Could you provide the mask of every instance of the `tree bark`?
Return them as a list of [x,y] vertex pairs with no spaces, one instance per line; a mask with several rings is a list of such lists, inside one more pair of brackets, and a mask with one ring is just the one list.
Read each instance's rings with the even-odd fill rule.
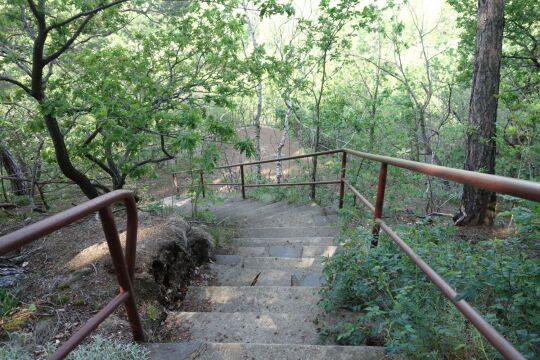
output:
[[[494,174],[495,170],[496,142],[495,143],[497,107],[498,103],[497,99],[500,77],[500,67],[504,22],[504,0],[478,0],[476,44],[474,67],[466,144],[465,170],[478,171],[485,173]],[[495,215],[496,194],[492,192],[465,185],[464,184],[460,212],[454,216],[455,225],[492,225]]]
[[[285,144],[286,138],[288,134],[289,130],[289,118],[291,114],[292,110],[292,103],[290,99],[290,93],[284,96],[284,101],[287,107],[284,118],[284,125],[283,132],[278,145],[277,150],[277,155],[278,159],[282,157],[282,150]],[[282,161],[277,161],[276,166],[276,179],[278,184],[280,183],[283,176],[282,165]]]
[[[316,129],[315,136],[313,142],[313,152],[319,152],[320,138],[321,112],[321,103],[324,91],[327,73],[326,72],[328,49],[326,49],[323,54],[321,61],[322,71],[320,88],[315,96],[315,113]],[[311,174],[311,181],[313,182],[317,181],[317,175],[318,157],[313,155]],[[310,196],[311,200],[315,200],[316,194],[316,185],[312,183],[311,187]]]
[[22,179],[24,178],[23,172],[18,162],[15,158],[11,152],[4,144],[0,143],[0,162],[6,171],[7,175],[14,179],[10,179],[11,184],[11,188],[14,195],[18,196],[29,195],[29,188]]
[[[256,144],[256,151],[257,161],[261,161],[261,140],[260,142],[261,126],[260,121],[262,113],[263,101],[263,82],[262,78],[259,78],[257,84],[257,106],[256,113],[254,119],[255,132]],[[255,31],[255,27],[249,15],[247,8],[248,4],[246,0],[244,0],[243,5],[244,9],[249,32],[254,50],[257,51],[258,44]],[[262,177],[262,168],[261,164],[257,164],[257,179],[260,184]],[[257,60],[260,61],[260,56],[257,54]]]

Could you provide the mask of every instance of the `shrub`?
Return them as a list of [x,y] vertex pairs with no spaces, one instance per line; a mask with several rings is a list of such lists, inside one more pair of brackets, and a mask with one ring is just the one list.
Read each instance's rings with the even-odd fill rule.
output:
[[14,309],[19,305],[19,301],[16,296],[11,293],[7,289],[0,287],[0,316],[4,316],[11,312]]
[[[429,359],[501,358],[498,353],[439,291],[402,251],[388,237],[382,237],[377,248],[370,249],[367,243],[371,236],[360,227],[355,235],[351,237],[335,255],[326,261],[325,271],[328,281],[322,289],[321,305],[328,311],[344,308],[359,313],[355,321],[339,324],[333,329],[321,329],[322,335],[335,334],[338,343],[348,345],[358,345],[372,342],[383,343],[390,352],[404,353],[414,358]],[[465,298],[499,331],[527,357],[536,358],[540,355],[540,336],[538,326],[540,322],[540,263],[517,252],[518,240],[492,240],[473,245],[452,239],[452,227],[439,226],[413,225],[399,228],[401,235],[414,250],[422,258],[455,288],[461,290],[457,298]]]
[[[131,343],[125,344],[106,339],[100,336],[95,336],[90,343],[81,345],[68,355],[67,360],[142,360],[149,359],[149,351],[137,344]],[[0,359],[11,360],[29,360],[34,359],[24,347],[14,344],[6,344],[0,348]],[[51,353],[55,350],[53,345],[49,344],[46,349]]]
[[67,357],[67,360],[141,360],[148,359],[149,352],[143,347],[137,344],[131,343],[124,344],[115,342],[96,335],[91,343],[80,346]]

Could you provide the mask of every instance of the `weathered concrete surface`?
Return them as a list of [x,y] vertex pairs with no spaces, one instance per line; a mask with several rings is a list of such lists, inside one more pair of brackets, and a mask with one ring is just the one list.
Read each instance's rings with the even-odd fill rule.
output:
[[245,343],[288,344],[317,344],[319,339],[317,331],[317,326],[313,323],[314,319],[309,314],[301,313],[268,313],[246,312],[229,313],[213,312],[209,313],[203,312],[182,312],[169,315],[164,326],[167,331],[174,335],[174,330],[183,327],[188,329],[192,339],[203,341],[227,343],[234,343],[238,342]]
[[298,258],[302,257],[302,246],[296,245],[280,245],[278,246],[270,246],[268,250],[268,255],[272,257]]
[[270,238],[266,237],[254,238],[248,237],[232,239],[233,244],[239,246],[253,246],[284,245],[288,245],[325,246],[332,246],[337,245],[333,237],[325,236],[322,237],[318,236],[314,236],[312,237],[282,237]]
[[[337,249],[337,246],[319,246],[311,245],[303,246],[299,244],[294,245],[290,244],[290,245],[260,246],[242,246],[235,249],[236,254],[243,256],[248,256],[261,257],[265,256],[274,257],[299,257],[303,256],[308,257],[319,257],[323,256],[328,257],[333,255]],[[285,251],[281,253],[274,250],[279,247],[295,248],[294,252]],[[259,243],[259,245],[264,245],[263,243]]]
[[187,303],[196,304],[202,301],[208,302],[211,311],[218,312],[256,312],[265,313],[269,312],[286,313],[306,313],[317,314],[322,310],[317,304],[319,297],[318,293],[319,289],[314,287],[286,287],[242,286],[238,287],[230,286],[216,286],[212,287],[192,287],[189,291],[187,297]]
[[146,346],[150,351],[150,359],[155,360],[190,360],[194,359],[201,360],[377,360],[390,359],[382,347],[365,347],[308,345],[292,344],[257,344],[235,343],[220,343],[198,342],[193,341],[186,343],[147,344]]
[[319,344],[318,328],[325,325],[331,326],[358,316],[350,312],[324,313],[318,304],[320,287],[324,282],[322,256],[332,256],[340,246],[333,238],[339,230],[331,225],[337,220],[335,213],[322,209],[314,204],[290,204],[286,202],[268,203],[255,200],[225,200],[212,208],[211,204],[202,202],[224,223],[238,226],[238,236],[214,258],[215,262],[209,266],[215,276],[214,286],[191,287],[186,296],[183,311],[170,313],[164,324],[165,331],[175,337],[192,340],[186,343],[149,345],[152,359],[165,360],[197,359],[202,360],[332,360],[366,360],[387,358],[381,347],[348,347]]
[[284,270],[268,268],[269,269],[250,268],[239,266],[233,266],[213,264],[210,267],[216,275],[215,285],[224,286],[313,286],[303,281],[309,276],[309,279],[320,278],[323,273],[307,269],[289,268]]
[[282,227],[274,228],[270,227],[264,228],[243,228],[239,229],[240,237],[247,238],[271,238],[294,237],[333,237],[338,233],[338,229],[332,226],[313,226],[311,227]]

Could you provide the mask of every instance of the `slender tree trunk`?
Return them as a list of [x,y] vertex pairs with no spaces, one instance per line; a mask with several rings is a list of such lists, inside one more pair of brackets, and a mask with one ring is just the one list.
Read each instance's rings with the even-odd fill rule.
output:
[[[317,123],[316,130],[313,142],[313,152],[318,152],[320,139],[320,127],[319,123]],[[318,156],[314,156],[312,162],[311,182],[312,181],[316,181],[317,177]],[[311,189],[310,196],[311,200],[315,200],[316,192],[316,186],[317,185],[313,184],[311,185]]]
[[[504,22],[504,0],[478,0],[476,45],[472,86],[466,145],[466,155],[464,169],[486,173],[494,174],[495,170],[496,145],[495,138],[496,131],[497,99],[500,77],[500,67]],[[495,215],[496,194],[492,192],[464,185],[460,211],[454,217],[455,225],[492,225]]]
[[[263,100],[263,84],[262,79],[259,79],[257,87],[257,98],[258,98],[256,115],[254,116],[255,129],[256,145],[257,161],[261,161],[261,125],[260,121],[262,112]],[[257,164],[257,179],[260,184],[262,177],[262,168],[261,164]]]
[[76,183],[86,196],[91,199],[100,196],[96,188],[91,182],[89,178],[77,169],[76,169],[71,161],[66,145],[64,141],[64,137],[60,130],[57,119],[49,115],[45,115],[45,123],[54,146],[56,158],[60,169],[64,175]]
[[[320,134],[320,128],[321,118],[320,107],[323,95],[326,78],[327,52],[326,49],[322,57],[322,71],[321,82],[319,90],[317,95],[315,99],[315,110],[316,130],[314,139],[313,144],[313,152],[319,152]],[[312,166],[311,181],[316,181],[317,175],[318,156],[313,156]],[[316,192],[316,185],[312,184],[310,196],[311,200],[315,200]]]
[[[280,158],[282,157],[282,150],[285,144],[286,139],[289,129],[289,120],[292,110],[292,104],[289,98],[289,93],[285,97],[286,108],[287,107],[284,118],[284,129],[277,148],[277,157]],[[283,177],[282,168],[282,162],[278,161],[276,164],[276,174],[277,184],[281,183],[282,175]]]
[[14,178],[10,180],[11,184],[11,188],[14,195],[18,196],[29,195],[29,188],[22,179],[24,178],[24,175],[20,165],[9,149],[4,144],[0,143],[0,159],[3,166],[8,176]]
[[[255,133],[256,143],[256,151],[257,161],[261,161],[261,146],[260,142],[261,126],[260,121],[262,112],[263,102],[263,83],[262,78],[259,78],[257,85],[257,108],[256,113],[254,119]],[[258,44],[255,31],[255,27],[252,20],[249,15],[247,8],[249,3],[245,0],[244,0],[243,5],[244,9],[249,32],[254,50],[257,51]],[[261,164],[257,164],[257,179],[260,184],[262,177],[262,169]],[[259,56],[257,54],[257,60],[260,60]]]
[[40,156],[44,141],[42,140],[39,144],[33,159],[32,166],[31,174],[30,193],[29,193],[32,204],[32,208],[36,210],[35,196],[35,192],[36,184],[39,179],[40,172],[41,166],[41,156]]
[[[4,180],[3,178],[0,178],[0,183],[4,200],[6,203],[9,202],[8,195],[7,197],[7,192],[5,187]],[[1,156],[0,159],[0,176],[3,176],[3,160]]]

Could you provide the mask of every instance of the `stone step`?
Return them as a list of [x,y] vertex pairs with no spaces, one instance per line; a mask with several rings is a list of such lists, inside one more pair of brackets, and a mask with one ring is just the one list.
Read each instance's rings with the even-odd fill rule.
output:
[[314,226],[310,227],[275,227],[253,228],[242,228],[238,229],[239,237],[244,238],[271,238],[294,237],[332,237],[338,234],[339,230],[335,227],[331,226]]
[[272,214],[278,211],[283,211],[291,208],[291,204],[284,202],[266,203],[254,200],[255,202],[260,204],[264,204],[264,206],[259,207],[247,213],[243,212],[234,212],[229,208],[227,212],[223,212],[223,216],[229,219],[235,219],[239,218],[246,219],[254,217],[252,216],[257,216],[261,217],[268,216],[267,214]]
[[260,213],[266,211],[270,211],[280,204],[262,202],[257,200],[247,199],[240,202],[239,201],[237,206],[231,206],[218,212],[216,212],[218,217],[225,223],[232,223],[232,219],[240,218],[244,216],[255,213]]
[[260,238],[255,238],[245,237],[243,238],[235,238],[231,240],[232,245],[241,246],[262,247],[284,245],[293,245],[316,246],[333,246],[337,244],[332,237],[282,237]]
[[190,287],[184,301],[183,311],[200,311],[199,304],[203,303],[209,306],[203,311],[224,312],[232,313],[237,312],[282,313],[311,313],[314,319],[322,310],[317,304],[319,297],[318,293],[319,289],[312,287],[292,287],[288,286],[280,287],[248,286],[199,286],[195,287]]
[[150,360],[186,360],[190,359],[205,360],[326,360],[375,360],[390,359],[382,347],[368,346],[351,346],[287,344],[231,343],[218,343],[195,341],[180,343],[162,343],[144,344],[150,352]]
[[297,270],[246,268],[240,266],[236,266],[212,264],[210,267],[215,275],[214,285],[225,286],[255,286],[297,286],[320,287],[324,280],[324,276],[321,272],[313,271],[309,271],[305,269]]
[[[162,204],[165,206],[170,206],[174,207],[176,211],[183,215],[190,216],[191,214],[192,203],[192,199],[188,197],[180,196],[174,196],[168,197],[161,200]],[[197,204],[198,210],[209,210],[213,212],[223,207],[235,206],[233,205],[240,206],[238,204],[240,200],[236,198],[229,199],[221,200],[199,199]]]
[[297,245],[274,245],[272,246],[243,246],[232,249],[228,249],[228,255],[231,251],[241,256],[249,256],[262,257],[266,256],[277,257],[316,257],[323,256],[328,257],[333,255],[337,249],[337,246],[315,246],[307,245],[309,246]]
[[242,213],[245,211],[253,211],[262,207],[269,206],[269,204],[257,200],[251,199],[242,199],[237,201],[224,203],[222,206],[218,206],[215,203],[211,210],[218,218],[223,219],[228,217],[236,213]]
[[295,213],[297,212],[284,212],[284,213],[271,217],[246,218],[234,222],[235,225],[242,227],[248,227],[248,226],[261,228],[264,227],[293,227],[299,224],[306,226],[327,226],[331,225],[335,222],[331,217],[315,212]]
[[278,269],[284,271],[290,271],[294,272],[298,270],[306,270],[316,272],[321,272],[323,266],[320,258],[310,257],[253,257],[251,256],[245,257],[237,255],[215,255],[215,264],[220,265],[232,266],[250,269],[266,270],[273,269]]
[[249,343],[278,344],[318,344],[319,336],[317,332],[317,325],[313,324],[314,319],[310,313],[270,313],[248,312],[223,313],[219,312],[174,312],[169,314],[165,322],[164,329],[174,338],[176,332],[183,336],[189,335],[191,339],[202,341],[226,343],[236,343],[240,342]]

